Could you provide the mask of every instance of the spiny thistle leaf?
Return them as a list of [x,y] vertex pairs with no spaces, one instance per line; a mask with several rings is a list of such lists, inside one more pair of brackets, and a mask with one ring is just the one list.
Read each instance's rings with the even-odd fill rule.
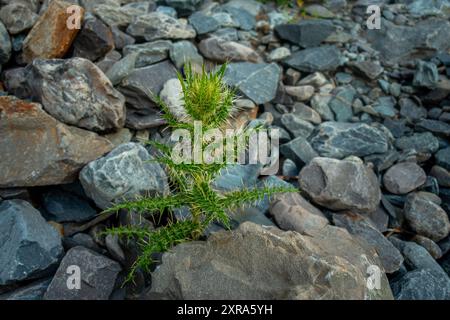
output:
[[[177,163],[172,157],[172,149],[167,145],[154,141],[147,142],[156,149],[158,154],[151,161],[156,161],[164,167],[168,175],[172,194],[163,196],[147,196],[138,198],[133,201],[127,200],[113,206],[103,212],[117,212],[121,209],[153,216],[158,213],[160,217],[166,213],[172,213],[175,209],[185,207],[189,209],[190,218],[176,221],[169,217],[169,221],[166,225],[155,230],[145,229],[134,226],[122,226],[110,229],[105,232],[127,240],[135,240],[140,250],[140,255],[131,267],[126,281],[132,281],[138,269],[148,273],[154,262],[152,258],[153,254],[166,252],[175,245],[186,241],[195,240],[202,236],[212,222],[217,222],[229,229],[231,220],[226,211],[238,208],[247,203],[253,203],[275,194],[287,192],[298,192],[295,187],[275,187],[265,186],[261,188],[247,189],[221,194],[211,187],[215,178],[226,171],[227,165],[224,161],[209,164],[203,163]],[[185,77],[179,74],[183,95],[184,107],[192,122],[188,123],[181,121],[171,114],[169,109],[161,99],[154,98],[159,102],[164,117],[170,129],[186,129],[190,133],[194,132],[193,121],[202,121],[203,127],[222,130],[231,117],[235,94],[223,83],[226,67],[226,63],[214,73],[207,74],[204,65],[201,73],[194,73],[190,64],[186,64]],[[243,138],[247,145],[251,132],[258,132],[263,127],[257,126],[237,132],[237,138]],[[233,161],[237,159],[238,148],[235,144]],[[204,140],[200,141],[202,150],[208,144]]]

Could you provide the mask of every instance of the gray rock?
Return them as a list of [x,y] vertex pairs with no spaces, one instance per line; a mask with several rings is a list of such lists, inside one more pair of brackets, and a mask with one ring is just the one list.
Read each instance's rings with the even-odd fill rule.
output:
[[298,193],[289,193],[275,197],[271,203],[270,208],[270,213],[280,228],[287,231],[296,231],[303,235],[308,235],[313,236],[318,233],[330,223],[323,213],[308,202]]
[[98,4],[93,8],[92,13],[99,17],[103,22],[112,27],[122,27],[120,28],[126,27],[132,22],[136,14],[136,12],[134,16],[130,11],[127,12],[123,7],[110,5],[106,4]]
[[320,45],[325,39],[335,31],[334,25],[329,21],[317,19],[310,20],[303,20],[296,24],[285,24],[277,25],[274,30],[278,37],[282,39],[290,42],[300,46],[304,48],[316,47]]
[[136,52],[131,54],[127,55],[122,59],[116,62],[109,68],[105,74],[113,85],[117,85],[134,70],[137,62],[138,55]]
[[377,153],[383,153],[387,152],[389,145],[389,138],[384,130],[381,130],[363,123],[356,123],[324,122],[318,126],[312,136],[310,142],[313,148],[322,156],[340,159],[352,155],[361,157]]
[[139,44],[127,45],[123,50],[124,57],[131,54],[137,54],[137,58],[135,67],[140,68],[151,65],[158,62],[165,60],[169,57],[169,53],[172,47],[172,42],[165,40],[156,40],[156,41]]
[[174,78],[167,81],[164,86],[160,93],[160,97],[164,102],[170,111],[171,114],[181,121],[186,121],[189,117],[184,109],[183,92],[181,84],[178,78]]
[[399,149],[405,151],[414,150],[418,152],[429,153],[435,153],[439,148],[439,140],[430,132],[425,132],[423,133],[415,133],[411,136],[405,136],[395,140],[395,146]]
[[271,11],[267,14],[268,16],[271,28],[272,29],[279,25],[284,24],[289,22],[289,17],[287,14],[278,12],[278,11],[273,10],[275,11]]
[[[390,239],[397,248],[401,251],[405,258],[405,265],[412,271],[405,275],[406,279],[401,278],[392,285],[393,290],[398,298],[411,299],[429,299],[433,298],[440,299],[450,299],[450,280],[444,269],[440,266],[425,248],[413,242],[407,242],[394,238]],[[412,280],[407,276],[410,273],[423,275],[423,279],[420,281],[414,276]],[[416,285],[416,292],[412,291],[412,285]],[[435,278],[440,279],[440,284],[437,283]]]
[[116,27],[112,27],[111,30],[113,36],[114,44],[115,49],[120,50],[121,50],[127,46],[127,45],[131,45],[135,43],[135,39],[118,28]]
[[256,22],[256,12],[252,12],[245,9],[234,7],[229,5],[225,5],[219,9],[223,12],[229,13],[234,21],[238,24],[240,29],[247,31],[249,31],[255,28]]
[[450,172],[441,166],[436,165],[434,166],[433,166],[429,174],[431,176],[436,178],[439,184],[439,186],[446,187],[450,187]]
[[36,59],[26,68],[27,84],[34,99],[42,104],[45,110],[51,115],[64,123],[95,131],[101,131],[123,127],[125,120],[125,99],[121,93],[114,89],[110,81],[98,67],[88,60],[81,58],[73,58],[68,60],[56,59],[46,60]]
[[417,64],[417,69],[414,75],[413,84],[414,86],[430,88],[434,88],[437,84],[439,80],[439,73],[435,64],[430,62],[420,61]]
[[438,165],[448,170],[450,170],[450,147],[448,147],[440,150],[435,154],[436,162]]
[[136,38],[145,39],[146,42],[161,39],[190,39],[195,38],[196,34],[195,30],[190,25],[182,23],[178,20],[159,12],[154,12],[139,16],[128,26],[127,33]]
[[384,97],[379,97],[375,102],[373,106],[373,109],[377,112],[380,117],[387,118],[395,118],[398,113],[397,109],[395,108],[396,102],[396,100],[391,96],[386,96]]
[[249,13],[253,16],[255,17],[260,13],[262,12],[263,8],[263,4],[257,0],[230,0],[223,6],[226,8],[233,8],[245,11]]
[[348,65],[358,73],[361,74],[367,78],[371,80],[374,80],[380,76],[384,70],[384,68],[378,64],[371,61],[360,61],[352,63]]
[[[288,158],[283,162],[282,171],[282,175],[288,177],[294,177],[298,175],[299,170],[295,162],[292,160]],[[281,152],[281,147],[280,150]]]
[[61,223],[62,222],[83,222],[92,219],[97,215],[97,211],[89,205],[89,203],[84,199],[66,191],[57,189],[53,189],[43,193],[42,197],[43,213],[45,217],[49,220]]
[[426,249],[431,256],[436,260],[441,258],[443,254],[441,249],[437,243],[426,237],[419,235],[415,235],[411,240]]
[[313,86],[307,85],[303,86],[285,86],[284,88],[286,93],[297,101],[309,101],[314,94],[315,90]]
[[396,194],[406,194],[412,191],[425,184],[427,176],[424,170],[420,166],[415,163],[411,162],[403,162],[395,165],[390,168],[385,174],[383,178],[384,185],[389,192]]
[[115,148],[121,144],[130,142],[133,136],[133,134],[130,130],[126,128],[122,128],[115,132],[108,134],[104,135],[103,137],[110,141]]
[[374,225],[367,217],[351,212],[347,212],[345,213],[333,214],[333,222],[336,226],[344,228],[351,234],[362,239],[364,241],[371,247],[375,249],[383,265],[384,270],[388,273],[393,273],[399,269],[403,262],[403,257],[398,249],[388,240],[385,237]]
[[54,185],[73,182],[82,166],[110,151],[112,147],[110,142],[94,133],[74,127],[62,124],[46,113],[39,104],[30,103],[11,97],[0,97],[0,155],[0,168],[0,187],[20,187],[31,186]]
[[310,136],[314,129],[313,125],[307,121],[303,120],[299,117],[294,114],[290,113],[286,114],[283,114],[281,118],[281,122],[286,129],[290,132],[292,136],[296,138],[298,137],[302,137],[306,139]]
[[0,203],[0,240],[1,245],[0,256],[0,285],[6,285],[25,280],[37,278],[49,274],[59,261],[63,253],[63,249],[60,236],[57,231],[44,220],[38,211],[31,206],[28,202],[21,200],[7,200]]
[[426,193],[421,192],[417,193],[414,193],[407,196],[404,209],[404,215],[406,220],[413,231],[420,235],[427,237],[436,242],[445,238],[450,232],[450,222],[447,214],[440,206],[429,199],[426,195]]
[[216,12],[212,14],[212,16],[216,21],[219,25],[219,27],[224,28],[238,28],[240,24],[233,20],[231,14],[224,12]]
[[[311,146],[305,138],[300,136],[287,143],[280,146],[280,151],[283,156],[294,161],[296,165],[300,168],[307,164],[314,158],[319,156],[315,150]],[[294,174],[297,175],[298,171]]]
[[0,11],[0,19],[4,24],[8,30],[10,34],[15,35],[27,30],[31,29],[36,22],[39,17],[31,8],[22,3],[18,2],[14,2],[2,7]]
[[178,14],[181,16],[185,16],[189,15],[195,11],[196,11],[199,6],[201,5],[204,0],[165,0],[165,2],[168,6],[173,8],[177,10]]
[[[213,233],[206,242],[194,242],[182,244],[163,256],[163,263],[152,275],[152,287],[143,297],[149,299],[167,298],[178,299],[315,299],[392,299],[386,276],[382,275],[382,290],[368,290],[366,284],[366,268],[371,264],[379,265],[379,261],[371,252],[364,249],[344,230],[329,226],[317,237],[303,236],[295,232],[284,232],[274,227],[262,227],[246,221],[237,230],[230,232],[224,231]],[[216,266],[227,266],[220,269]]]
[[238,41],[239,39],[238,33],[236,29],[234,28],[222,28],[210,34],[212,36],[223,39],[225,41]]
[[74,52],[74,56],[84,58],[93,61],[103,57],[115,47],[113,34],[110,27],[103,23],[100,19],[94,18],[90,18],[85,21],[81,30],[78,34],[73,44]]
[[120,244],[119,236],[115,235],[108,234],[105,238],[105,244],[108,251],[111,256],[114,260],[118,261],[123,264],[127,263],[126,262],[126,257],[124,252]]
[[314,202],[332,210],[354,210],[360,212],[370,212],[376,210],[381,198],[381,194],[377,177],[372,170],[361,163],[345,160],[339,160],[317,157],[301,170],[299,176],[300,188],[308,194]]
[[281,74],[281,69],[276,63],[267,64],[265,63],[255,64],[247,62],[241,62],[239,63],[231,63],[229,64],[225,74],[224,81],[229,85],[237,88],[246,96],[257,104],[262,104],[270,101],[275,98]]
[[321,117],[324,121],[333,121],[335,120],[334,115],[329,106],[329,102],[331,101],[332,97],[331,95],[327,95],[315,94],[311,100],[311,106]]
[[408,3],[407,7],[410,13],[415,16],[421,17],[429,15],[441,15],[450,12],[450,2],[447,0],[428,1],[426,0],[413,0]]
[[34,12],[38,12],[39,11],[40,3],[42,1],[36,0],[1,0],[1,4],[3,5],[7,5],[13,3],[19,3],[27,7],[32,11]]
[[[44,296],[44,300],[107,300],[114,289],[116,278],[121,269],[120,265],[116,262],[84,247],[76,247],[69,250],[63,259],[57,271]],[[73,265],[80,267],[81,284],[81,288],[74,290],[69,289],[67,285],[70,281],[71,274],[67,272],[68,268]]]
[[284,62],[290,67],[296,69],[303,72],[312,72],[319,71],[323,72],[328,71],[335,71],[341,64],[341,54],[338,48],[334,46],[320,46],[322,47],[310,48],[291,53],[293,54]]
[[173,8],[168,6],[158,6],[155,11],[158,12],[165,14],[171,17],[176,18],[178,17],[177,11]]
[[215,37],[211,37],[201,41],[198,46],[199,49],[203,56],[210,60],[222,63],[229,61],[238,61],[261,62],[262,60],[258,53],[257,53],[251,48],[236,42],[230,41],[224,41],[223,39]]
[[70,237],[65,237],[63,240],[64,247],[68,250],[75,247],[80,246],[87,248],[96,252],[101,253],[99,254],[105,253],[105,249],[102,248],[97,244],[92,236],[88,234],[79,232]]
[[417,101],[414,100],[409,98],[403,98],[399,100],[400,110],[400,114],[408,120],[414,122],[423,119],[427,117],[427,110],[422,106],[418,105]]
[[356,91],[353,87],[349,86],[339,87],[333,91],[334,96],[331,99],[328,104],[331,110],[334,112],[336,121],[341,122],[346,122],[350,121],[353,116],[353,111],[352,106]]
[[27,300],[25,301],[34,300],[42,300],[43,297],[51,281],[51,277],[50,279],[39,280],[18,289],[8,293],[0,296],[0,300],[9,300],[18,301]]
[[210,33],[215,31],[219,28],[219,24],[217,20],[213,17],[207,15],[201,12],[195,12],[194,14],[190,15],[189,20],[188,18],[189,23],[193,26],[199,36],[200,35]]
[[188,41],[178,41],[171,46],[170,53],[170,57],[176,68],[180,69],[188,62],[195,65],[201,66],[203,63],[203,58],[198,52],[197,48],[192,42]]
[[127,108],[127,113],[126,126],[133,129],[145,129],[159,126],[165,123],[160,114],[160,109],[157,105],[156,98],[162,90],[165,83],[170,79],[177,78],[177,72],[174,66],[168,61],[164,61],[159,63],[151,65],[147,67],[135,69],[131,74],[124,79],[118,88],[126,96]]
[[441,121],[428,119],[424,119],[417,123],[416,126],[420,131],[429,131],[437,135],[445,138],[450,137],[450,124]]
[[288,48],[284,47],[280,47],[271,51],[267,57],[268,61],[280,61],[285,59],[291,55],[291,52]]
[[450,299],[450,281],[442,281],[442,277],[433,273],[428,270],[418,269],[409,272],[400,279],[392,284],[392,290],[396,300],[446,300]]
[[368,214],[367,217],[373,224],[377,229],[379,231],[383,233],[387,231],[388,231],[390,214],[387,210],[386,211],[381,203],[380,204],[376,210]]
[[4,64],[9,61],[11,54],[12,46],[10,37],[4,25],[0,21],[0,65]]
[[104,157],[90,163],[80,171],[80,181],[86,193],[97,205],[100,209],[106,209],[116,202],[127,200],[133,200],[138,196],[146,194],[157,194],[162,195],[168,193],[168,183],[166,174],[159,164],[151,160],[154,158],[149,154],[145,148],[138,144],[132,143],[127,143],[116,148]]
[[313,109],[302,103],[295,103],[292,108],[292,112],[296,115],[300,117],[302,119],[310,122],[314,124],[320,124],[322,121],[321,117],[319,113]]
[[445,31],[450,27],[450,22],[439,19],[431,18],[419,22],[414,26],[398,26],[386,20],[382,19],[381,24],[383,27],[379,30],[367,30],[364,36],[375,50],[379,51],[382,59],[392,62],[406,61],[418,56],[425,58],[433,56],[435,51],[446,51],[450,46],[448,35]]
[[221,170],[221,172],[215,179],[212,185],[217,190],[222,192],[235,191],[241,189],[244,187],[252,187],[256,185],[257,179],[260,174],[262,167],[260,164],[249,164],[245,165],[241,164],[232,164]]

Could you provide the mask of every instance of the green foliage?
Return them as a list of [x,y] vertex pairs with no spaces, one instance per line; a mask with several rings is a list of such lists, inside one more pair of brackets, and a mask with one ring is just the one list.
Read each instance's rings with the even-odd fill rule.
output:
[[[159,151],[160,155],[156,160],[165,166],[171,184],[171,194],[163,196],[147,197],[141,197],[133,201],[126,201],[109,208],[104,212],[116,212],[120,210],[126,210],[152,216],[159,216],[172,213],[176,208],[187,207],[190,212],[190,218],[182,221],[177,221],[170,219],[168,224],[155,230],[142,229],[130,226],[123,226],[111,229],[106,232],[127,239],[134,239],[142,252],[132,267],[128,279],[132,280],[135,273],[138,269],[148,272],[153,262],[152,254],[165,252],[177,244],[187,241],[199,239],[209,225],[215,221],[230,229],[230,219],[226,212],[235,209],[245,204],[254,203],[268,196],[285,192],[297,192],[297,188],[276,187],[272,188],[268,186],[262,188],[246,189],[222,194],[213,189],[212,182],[226,166],[226,162],[208,164],[182,163],[176,163],[172,158],[172,150],[169,146],[153,141],[148,142]],[[224,64],[218,71],[208,74],[203,67],[202,73],[195,73],[189,65],[185,69],[185,77],[179,76],[182,85],[185,108],[188,118],[181,121],[171,114],[168,107],[159,99],[164,118],[171,129],[184,129],[194,133],[193,121],[201,121],[205,127],[223,130],[230,119],[230,115],[233,107],[234,93],[222,82],[226,66]],[[240,134],[247,138],[248,131],[243,130]],[[202,146],[207,144],[203,141]]]
[[257,0],[262,3],[267,3],[272,1],[276,3],[279,6],[292,6],[295,2],[295,0]]

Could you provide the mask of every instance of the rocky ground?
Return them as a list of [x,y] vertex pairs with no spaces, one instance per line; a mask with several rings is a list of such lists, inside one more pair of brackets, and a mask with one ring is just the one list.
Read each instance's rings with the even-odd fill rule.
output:
[[[250,0],[215,1],[191,0],[140,1],[126,0],[74,0],[70,1],[0,0],[0,62],[1,66],[0,105],[0,299],[157,299],[162,298],[205,299],[209,298],[298,299],[450,299],[450,143],[450,0],[340,0],[306,1],[302,7],[277,8],[273,3]],[[102,235],[105,228],[120,224],[157,228],[161,222],[148,220],[128,211],[106,216],[97,214],[116,201],[146,193],[163,193],[167,188],[167,177],[162,166],[152,161],[154,150],[141,142],[147,139],[163,140],[167,136],[154,95],[158,93],[173,111],[180,111],[180,85],[175,75],[187,61],[210,68],[230,60],[225,82],[237,88],[241,98],[235,103],[244,109],[237,121],[257,121],[281,130],[280,170],[277,176],[261,177],[261,165],[233,165],[214,183],[220,191],[264,184],[292,184],[299,187],[298,194],[288,194],[233,213],[233,231],[223,231],[219,225],[211,227],[204,241],[183,244],[162,256],[162,262],[151,275],[138,272],[134,284],[121,285],[138,252],[133,243]],[[74,2],[84,8],[81,30],[66,28],[67,8]],[[382,7],[381,30],[366,29],[366,8],[373,3]],[[81,269],[81,290],[71,290],[66,286],[72,265]],[[374,266],[380,268],[379,288],[366,285]],[[176,215],[179,219],[185,214],[181,209]]]

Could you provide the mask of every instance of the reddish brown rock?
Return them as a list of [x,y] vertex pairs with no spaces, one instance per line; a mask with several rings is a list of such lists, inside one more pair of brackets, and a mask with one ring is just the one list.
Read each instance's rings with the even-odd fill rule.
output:
[[60,123],[55,119],[42,110],[41,104],[31,103],[10,96],[0,98],[0,188],[51,185],[67,183],[74,181],[80,169],[88,163],[100,157],[112,149],[112,145],[108,140],[88,131]]
[[[80,29],[69,29],[67,23],[73,14],[68,8],[74,4],[58,0],[55,0],[50,3],[48,8],[40,17],[25,39],[23,45],[23,60],[28,63],[37,58],[43,58],[47,59],[63,57],[69,49],[77,34]],[[84,15],[84,9],[80,8],[81,20]]]

